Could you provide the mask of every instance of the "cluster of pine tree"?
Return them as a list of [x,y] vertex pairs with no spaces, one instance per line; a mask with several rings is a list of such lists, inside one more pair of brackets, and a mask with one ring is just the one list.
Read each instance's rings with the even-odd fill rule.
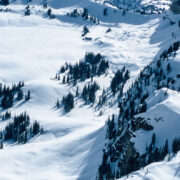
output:
[[[0,104],[3,109],[6,109],[12,107],[15,100],[19,101],[23,99],[24,98],[27,102],[30,98],[30,91],[29,89],[26,96],[25,94],[25,98],[23,92],[21,88],[24,86],[24,82],[22,82],[20,81],[16,86],[15,84],[10,87],[6,86],[5,84],[3,87],[1,83],[0,88],[0,92],[1,104]],[[17,96],[17,98],[14,97]]]
[[180,138],[176,137],[173,141],[172,148],[173,153],[178,153],[176,152],[180,151]]
[[6,5],[4,6],[9,5],[9,0],[1,0],[0,3],[2,5]]
[[[105,60],[104,56],[100,55],[102,54],[95,54],[91,52],[90,53],[86,53],[84,60],[85,61],[79,61],[81,62],[74,64],[76,65],[67,64],[66,62],[65,66],[62,66],[60,70],[60,74],[62,73],[66,73],[65,74],[62,79],[62,83],[66,83],[71,84],[69,83],[76,84],[78,80],[81,81],[83,81],[87,79],[92,78],[96,76],[99,76],[105,73],[109,67],[109,64],[107,60]],[[60,75],[59,75],[57,74],[55,78],[55,79],[60,80]]]
[[31,13],[29,4],[28,6],[26,6],[24,14],[25,16],[29,16]]
[[116,125],[115,120],[115,116],[113,113],[111,120],[109,117],[107,123],[107,127],[106,138],[108,138],[110,140],[114,138],[115,138],[116,134]]
[[[111,3],[111,4],[116,6],[123,11],[122,14],[122,16],[127,15],[125,14],[129,11],[134,11],[136,13],[144,15],[160,14],[162,13],[166,10],[165,9],[164,7],[157,7],[156,5],[152,4],[151,5],[141,4],[141,1],[127,0],[129,1],[121,0],[110,0],[107,2]],[[161,6],[168,5],[170,4],[164,4],[166,3],[161,4],[161,2],[159,2],[157,3],[163,5]]]
[[131,122],[131,129],[133,132],[137,130],[142,129],[148,131],[153,130],[153,126],[151,125],[149,121],[141,117],[135,117],[137,118],[134,117],[132,118],[130,124]]
[[112,92],[115,96],[116,92],[120,92],[119,93],[121,97],[123,93],[123,89],[124,85],[126,82],[130,77],[130,75],[129,70],[126,70],[124,66],[121,70],[118,70],[115,74],[115,75],[112,80],[111,83],[110,87],[111,87]]
[[122,121],[125,119],[129,119],[133,117],[136,114],[138,114],[142,112],[145,112],[147,108],[146,102],[145,101],[151,93],[164,87],[179,91],[180,87],[178,82],[178,78],[173,75],[173,76],[170,74],[171,70],[171,62],[173,62],[167,58],[174,57],[176,53],[176,52],[179,48],[180,44],[179,42],[175,42],[172,46],[170,46],[168,50],[163,52],[160,56],[160,58],[155,64],[154,62],[144,68],[144,70],[140,72],[140,74],[136,81],[134,82],[130,88],[124,95],[124,96],[119,103],[120,112],[119,115],[119,120]]
[[65,112],[69,112],[70,111],[74,108],[74,95],[73,94],[69,92],[70,93],[66,96],[62,98],[62,104]]
[[93,83],[89,83],[88,85],[85,85],[82,91],[82,97],[86,104],[92,103],[92,105],[95,101],[96,97],[96,91],[100,88],[98,84],[95,82],[91,82]]
[[[98,84],[95,82],[90,82],[84,86],[81,94],[82,99],[84,100],[86,104],[90,104],[90,103],[94,104],[96,97],[96,91],[100,88]],[[69,92],[67,96],[64,96],[62,99],[62,100],[61,104],[59,100],[57,100],[56,105],[57,108],[60,108],[61,106],[62,105],[65,112],[67,112],[71,111],[74,107],[74,96],[73,94]],[[79,94],[79,89],[77,85],[76,93],[76,97],[78,97],[80,93]],[[104,102],[104,99],[103,100]]]
[[4,110],[5,109],[13,106],[14,98],[15,94],[24,86],[24,82],[19,82],[19,84],[17,85],[13,85],[11,88],[6,86],[7,85],[2,86],[4,85],[0,84],[0,90],[1,106]]
[[52,13],[52,9],[50,7],[47,11],[47,14],[50,19],[54,19],[55,17],[56,16]]
[[106,103],[107,99],[107,91],[103,89],[102,93],[99,97],[98,106],[100,107],[104,105]]
[[3,121],[7,120],[11,118],[11,112],[7,112],[9,111],[5,112],[6,113],[2,114],[2,121]]
[[99,24],[99,19],[96,17],[89,15],[88,9],[86,8],[84,8],[83,11],[78,11],[78,9],[74,9],[72,12],[68,13],[67,12],[67,16],[74,17],[80,17],[81,16],[83,20],[88,20],[96,24]]
[[47,0],[44,0],[42,4],[43,8],[45,8],[46,9],[48,5],[48,4]]
[[156,162],[163,160],[168,153],[169,153],[169,149],[168,140],[166,140],[164,146],[159,148],[158,147],[157,148],[155,144],[156,142],[156,136],[153,132],[152,139],[152,141],[150,145],[148,146],[150,147],[146,147],[146,154],[144,154],[144,164],[147,165],[151,163]]
[[[109,67],[109,62],[100,54],[95,54],[91,52],[85,54],[84,60],[79,62],[74,65],[73,65],[66,63],[60,69],[58,74],[56,74],[55,79],[57,80],[61,80],[61,76],[63,76],[62,81],[63,84],[73,84],[74,86],[79,82],[84,81],[90,78],[91,78],[91,82],[90,82],[84,86],[82,91],[81,96],[85,102],[87,104],[91,103],[94,104],[96,97],[96,91],[100,88],[98,84],[95,82],[93,82],[93,77],[102,75],[106,73]],[[63,105],[65,112],[69,112],[70,110],[74,108],[74,95],[70,93],[67,96],[63,97],[62,101],[61,103],[58,99],[55,107],[60,108],[62,104]],[[107,95],[105,91],[105,89],[99,99],[98,105],[102,105],[105,103]],[[76,96],[79,96],[79,89],[77,85]]]
[[[164,147],[160,148],[155,147],[154,142],[154,136],[152,142],[148,148],[146,154],[140,156],[138,152],[135,149],[133,144],[130,140],[133,136],[132,132],[137,130],[141,128],[148,131],[154,128],[149,124],[148,120],[136,118],[134,120],[134,116],[147,110],[146,100],[154,91],[165,87],[173,90],[180,91],[180,80],[178,75],[171,73],[172,69],[172,63],[176,63],[172,60],[176,56],[176,52],[180,46],[180,41],[174,43],[166,50],[160,55],[160,58],[156,62],[152,62],[141,71],[139,76],[132,85],[126,93],[125,92],[119,102],[119,115],[117,116],[112,115],[112,119],[109,119],[107,123],[107,137],[109,141],[106,145],[104,152],[102,164],[99,168],[99,173],[98,178],[101,179],[105,177],[110,179],[117,178],[136,170],[152,162],[158,161],[163,159],[169,152],[168,145],[168,141],[166,141]],[[179,140],[180,139],[176,138],[172,145],[173,152],[177,152],[179,149]],[[113,168],[112,163],[116,163],[118,164],[117,167]]]
[[25,143],[32,137],[40,133],[43,133],[44,130],[43,129],[37,121],[34,122],[33,125],[30,125],[30,117],[29,117],[26,113],[26,112],[14,117],[13,121],[6,125],[5,129],[0,134],[1,140],[5,141],[9,140],[13,140],[15,142],[21,143]]

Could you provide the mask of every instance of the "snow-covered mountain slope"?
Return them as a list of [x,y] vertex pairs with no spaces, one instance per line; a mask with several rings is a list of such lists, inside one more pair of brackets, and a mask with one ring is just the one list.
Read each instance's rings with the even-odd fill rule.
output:
[[180,159],[179,154],[178,152],[177,156],[173,157],[167,157],[164,161],[156,163],[152,163],[152,164],[139,171],[135,172],[132,173],[127,176],[124,177],[119,180],[123,180],[158,180],[162,179],[175,180],[179,180],[180,178],[179,157]]
[[[179,95],[180,94],[175,91],[164,89],[158,91],[156,95],[150,100],[156,102],[154,106],[151,108],[145,113],[141,115],[140,116],[146,119],[149,118],[151,122],[151,124],[154,128],[153,131],[148,132],[141,129],[137,131],[136,130],[135,136],[137,136],[131,140],[135,140],[135,147],[140,153],[144,153],[146,151],[145,148],[147,148],[143,145],[146,144],[148,146],[151,142],[153,133],[155,133],[157,138],[156,139],[156,146],[158,147],[162,147],[167,139],[168,139],[169,144],[171,144],[174,139],[179,133],[179,100]],[[169,148],[171,151],[171,146]]]
[[155,0],[127,0],[129,1],[121,0],[107,0],[103,2],[105,2],[109,3],[120,8],[127,10],[131,10],[145,14],[157,13],[161,13],[165,10],[169,9],[169,8],[171,4],[171,0],[159,0],[161,1]]
[[[121,69],[124,65],[130,72],[130,78],[125,85],[124,92],[128,89],[136,78],[141,70],[152,61],[159,57],[162,51],[175,41],[179,39],[178,17],[173,18],[176,23],[173,27],[167,17],[164,21],[162,15],[154,15],[146,16],[132,12],[127,12],[126,15],[122,16],[123,11],[109,5],[103,4],[102,1],[82,0],[49,0],[48,4],[56,18],[50,19],[47,15],[47,9],[42,7],[42,1],[37,0],[30,3],[31,16],[24,16],[25,9],[27,2],[18,0],[6,7],[2,6],[2,10],[0,13],[0,80],[2,84],[10,85],[23,80],[26,85],[22,88],[24,93],[31,90],[31,99],[27,102],[23,100],[15,103],[14,106],[8,109],[12,115],[18,114],[25,111],[30,115],[31,121],[38,120],[43,127],[45,132],[31,139],[25,144],[21,144],[4,142],[4,147],[0,153],[0,179],[5,180],[19,179],[40,180],[60,180],[72,179],[87,180],[95,179],[98,171],[98,168],[101,163],[103,154],[102,150],[105,144],[106,130],[105,122],[112,113],[118,114],[118,95],[112,96],[109,86],[112,78],[117,69]],[[77,88],[54,79],[55,74],[59,71],[60,67],[67,62],[73,64],[84,58],[86,52],[102,53],[109,61],[110,67],[107,73],[93,78],[100,86],[100,90],[98,90],[95,105],[84,105],[82,98],[75,98],[75,106],[70,113],[64,113],[62,108],[58,109],[55,106],[56,101],[66,95],[70,90],[73,94]],[[156,92],[156,98],[149,97],[148,110],[156,112],[156,109],[168,106],[168,110],[176,105],[177,112],[173,109],[174,114],[179,113],[178,105],[179,99],[179,93],[167,89],[169,96],[163,97],[162,92]],[[97,17],[100,23],[95,24],[88,20],[84,20],[79,16],[75,18],[67,16],[67,13],[71,13],[76,8],[80,10],[87,8],[90,16]],[[99,95],[103,90],[107,88],[108,96],[107,104],[100,109],[96,108]],[[82,33],[85,24],[90,31],[86,36],[91,40],[83,40]],[[0,122],[0,127],[3,129],[12,119]],[[84,82],[78,83],[81,91],[85,83],[92,81],[88,79]],[[104,8],[108,8],[108,16],[103,15]],[[150,136],[152,136],[147,134],[146,143]],[[162,102],[158,105],[159,101],[158,97]],[[177,101],[171,101],[174,97]],[[7,110],[0,110],[4,113]],[[103,114],[99,115],[102,109]],[[136,134],[141,139],[141,135]],[[137,144],[137,149],[141,145]],[[110,27],[111,31],[107,32]],[[172,38],[172,31],[174,34]]]

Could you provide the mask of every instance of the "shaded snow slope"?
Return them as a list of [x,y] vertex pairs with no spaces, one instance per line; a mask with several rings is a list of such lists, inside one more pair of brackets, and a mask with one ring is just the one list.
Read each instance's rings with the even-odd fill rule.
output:
[[126,1],[122,0],[107,0],[103,1],[106,2],[116,6],[119,8],[127,9],[130,10],[134,10],[140,12],[146,11],[146,14],[162,12],[165,10],[169,9],[171,2],[171,0],[130,0]]
[[179,180],[180,178],[180,154],[178,153],[175,157],[171,157],[169,160],[168,157],[163,161],[162,162],[152,163],[151,165],[147,166],[143,169],[139,171],[135,172],[132,173],[127,176],[124,177],[119,179],[120,180],[159,180],[163,179],[172,180]]

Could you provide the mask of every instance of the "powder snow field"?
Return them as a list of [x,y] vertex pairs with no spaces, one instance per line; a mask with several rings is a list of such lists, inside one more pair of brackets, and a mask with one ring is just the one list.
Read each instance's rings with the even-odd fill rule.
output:
[[[16,104],[11,110],[12,114],[17,114],[26,111],[30,116],[31,120],[38,120],[43,126],[45,130],[44,134],[33,139],[25,145],[19,145],[5,144],[4,149],[0,153],[0,179],[3,180],[67,180],[94,180],[102,157],[102,150],[104,146],[105,132],[104,123],[113,112],[117,110],[117,104],[99,117],[92,107],[88,106],[80,106],[83,104],[78,101],[71,113],[65,114],[61,111],[54,108],[57,98],[61,99],[63,95],[66,95],[73,88],[61,84],[57,81],[51,80],[59,69],[62,64],[69,62],[74,63],[83,58],[85,53],[91,51],[105,55],[111,62],[111,72],[125,65],[130,70],[132,79],[129,83],[136,78],[140,70],[157,56],[161,49],[174,41],[171,36],[172,28],[169,24],[168,20],[162,21],[162,15],[144,16],[130,12],[125,16],[122,17],[122,11],[111,6],[103,5],[102,3],[89,0],[51,0],[50,5],[57,18],[51,20],[44,16],[46,12],[40,5],[40,1],[35,2],[34,9],[31,5],[32,14],[26,18],[24,14],[25,5],[19,5],[21,1],[17,2],[13,5],[8,6],[13,12],[0,12],[0,81],[10,85],[24,79],[26,85],[23,89],[25,93],[29,88],[33,94],[31,100],[25,103],[23,101]],[[100,25],[94,25],[79,18],[71,18],[66,16],[66,13],[71,11],[76,8],[82,8],[87,6],[90,14],[100,19]],[[90,32],[87,36],[92,37],[92,41],[83,41],[81,35],[84,24],[89,27]],[[102,87],[110,84],[110,76],[106,82],[103,78],[96,79]],[[103,18],[103,8],[108,6],[108,16]],[[171,165],[167,162],[167,166],[163,165],[164,170]],[[110,26],[112,31],[108,33],[105,32]],[[0,122],[0,127],[2,128],[6,125]],[[167,107],[171,102],[170,100],[166,102]]]

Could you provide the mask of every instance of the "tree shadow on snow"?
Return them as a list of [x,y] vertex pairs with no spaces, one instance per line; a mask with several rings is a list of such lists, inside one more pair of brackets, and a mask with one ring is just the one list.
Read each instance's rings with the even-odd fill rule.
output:
[[[153,16],[139,14],[134,12],[127,12],[126,15],[122,16],[123,10],[118,9],[111,6],[105,5],[107,4],[102,4],[88,0],[80,0],[82,1],[76,0],[71,0],[73,1],[67,0],[66,2],[62,1],[58,2],[52,2],[50,5],[54,8],[62,8],[73,7],[75,8],[69,11],[70,12],[77,8],[78,9],[87,8],[88,10],[89,15],[96,17],[103,23],[110,23],[111,27],[116,26],[117,26],[118,23],[124,23],[136,25],[141,25],[145,23],[150,20],[158,17],[158,15],[151,15]],[[94,24],[89,21],[82,20],[82,18],[80,17],[69,17],[65,15],[56,15],[56,18],[63,22],[67,22],[79,25],[83,25],[87,23]],[[106,7],[107,9],[108,15],[106,16],[103,15],[103,12]],[[105,27],[108,24],[104,24]]]

